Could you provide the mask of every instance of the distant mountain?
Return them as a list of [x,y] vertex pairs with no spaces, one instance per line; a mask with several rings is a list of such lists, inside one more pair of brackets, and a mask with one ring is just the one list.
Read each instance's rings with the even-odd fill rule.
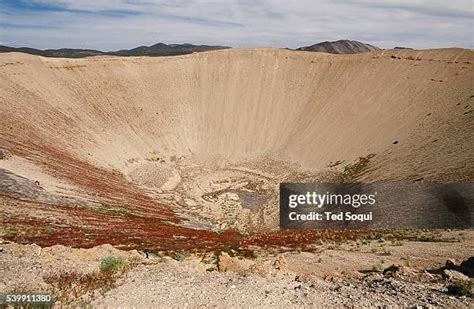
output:
[[368,52],[381,49],[377,47],[369,44],[368,44],[357,41],[343,40],[337,40],[339,41],[329,42],[328,41],[319,43],[309,46],[297,48],[297,50],[306,51],[323,52],[327,53],[340,54],[348,54],[361,53]]
[[124,56],[169,56],[189,54],[195,52],[201,52],[205,51],[230,48],[225,46],[194,45],[190,44],[169,44],[159,43],[151,46],[141,46],[128,50],[124,50],[104,52],[99,50],[79,49],[70,49],[66,48],[41,50],[32,48],[23,47],[17,48],[0,45],[0,52],[19,52],[48,57],[80,58],[91,56],[107,55]]
[[0,53],[5,52],[19,52],[42,56],[47,57],[56,57],[77,58],[101,55],[106,54],[100,51],[96,50],[80,49],[70,49],[66,48],[58,49],[52,49],[42,50],[31,48],[23,47],[17,48],[5,46],[0,45]]
[[115,52],[108,53],[111,54],[123,56],[165,56],[180,55],[189,54],[195,52],[200,52],[212,50],[223,49],[229,48],[231,47],[219,46],[200,45],[184,44],[170,44],[158,43],[151,46],[141,46],[133,49],[127,50],[122,50]]

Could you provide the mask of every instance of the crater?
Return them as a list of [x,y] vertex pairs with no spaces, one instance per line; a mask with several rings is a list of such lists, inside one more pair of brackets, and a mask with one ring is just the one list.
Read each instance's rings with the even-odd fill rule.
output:
[[[204,234],[203,229],[218,231],[235,230],[245,233],[278,229],[278,187],[281,182],[304,182],[329,180],[365,182],[421,178],[425,181],[468,181],[474,178],[472,162],[474,122],[459,110],[472,95],[473,68],[464,69],[455,62],[446,67],[446,62],[456,59],[461,63],[474,61],[474,51],[454,49],[418,51],[400,49],[398,62],[383,51],[351,55],[335,55],[274,49],[233,49],[171,57],[109,57],[78,59],[45,58],[17,53],[0,54],[0,114],[0,162],[8,162],[6,153],[21,158],[55,179],[54,183],[68,183],[77,195],[95,205],[107,205],[106,209],[128,209],[119,214],[96,207],[74,207],[57,199],[47,208],[40,199],[37,206],[22,204],[22,215],[39,226],[60,218],[76,233],[85,233],[81,241],[121,241],[131,243],[155,241],[177,243],[176,239],[197,243],[196,232],[211,243],[222,234]],[[0,210],[5,224],[18,224],[17,208],[3,206]],[[35,175],[22,175],[22,183],[36,182]],[[0,198],[9,200],[2,205],[13,205],[16,195],[11,194]],[[415,68],[408,57],[437,60],[418,62]],[[3,65],[12,62],[23,62],[22,67]],[[444,80],[433,84],[430,79]],[[425,117],[429,113],[442,116]],[[39,232],[30,237],[42,237]],[[107,228],[107,233],[96,232]],[[6,174],[15,170],[6,168]]]

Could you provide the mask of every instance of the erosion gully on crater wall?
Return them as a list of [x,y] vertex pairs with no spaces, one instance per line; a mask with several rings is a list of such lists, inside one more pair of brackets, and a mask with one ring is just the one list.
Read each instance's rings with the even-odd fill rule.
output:
[[172,250],[215,249],[227,246],[244,247],[253,245],[301,247],[322,237],[355,238],[355,231],[282,231],[278,229],[278,186],[280,182],[297,182],[330,180],[371,182],[384,180],[433,181],[473,181],[473,108],[474,52],[460,49],[419,51],[405,50],[387,50],[355,55],[334,55],[271,49],[217,51],[169,58],[105,57],[82,59],[45,58],[15,53],[0,54],[0,152],[0,208],[3,238],[46,245],[60,244],[85,247],[106,243],[126,248]]

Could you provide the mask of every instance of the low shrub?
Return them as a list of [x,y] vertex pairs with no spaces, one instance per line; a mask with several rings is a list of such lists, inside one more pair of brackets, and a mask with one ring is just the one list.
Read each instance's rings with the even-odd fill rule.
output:
[[100,269],[101,272],[121,272],[125,271],[127,267],[127,263],[126,262],[122,257],[108,256],[101,260]]

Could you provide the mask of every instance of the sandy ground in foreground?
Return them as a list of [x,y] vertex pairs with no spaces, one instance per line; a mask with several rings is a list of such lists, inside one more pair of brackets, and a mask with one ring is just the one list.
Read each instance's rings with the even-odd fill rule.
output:
[[[256,258],[232,257],[223,252],[217,260],[210,254],[199,254],[183,255],[180,262],[169,256],[150,254],[147,259],[143,252],[118,250],[107,244],[89,249],[76,249],[60,246],[42,248],[35,245],[22,245],[3,241],[0,257],[0,268],[2,275],[0,282],[0,291],[53,291],[62,304],[98,307],[159,307],[163,308],[204,307],[226,308],[241,307],[326,307],[354,306],[358,307],[390,305],[397,307],[473,307],[473,298],[449,295],[446,288],[450,281],[435,271],[445,265],[447,259],[452,259],[459,263],[474,253],[474,230],[444,232],[437,242],[424,242],[414,241],[399,243],[384,241],[373,241],[357,245],[355,241],[339,244],[322,244],[317,252],[297,252],[271,253],[256,249]],[[66,289],[79,283],[71,279],[72,284],[61,285],[56,281],[48,279],[62,274],[93,274],[99,272],[101,259],[108,256],[122,257],[134,267],[119,276],[110,288],[77,288],[65,293]],[[392,265],[399,265],[400,269],[393,273],[386,273],[370,271],[376,266],[385,269]]]

